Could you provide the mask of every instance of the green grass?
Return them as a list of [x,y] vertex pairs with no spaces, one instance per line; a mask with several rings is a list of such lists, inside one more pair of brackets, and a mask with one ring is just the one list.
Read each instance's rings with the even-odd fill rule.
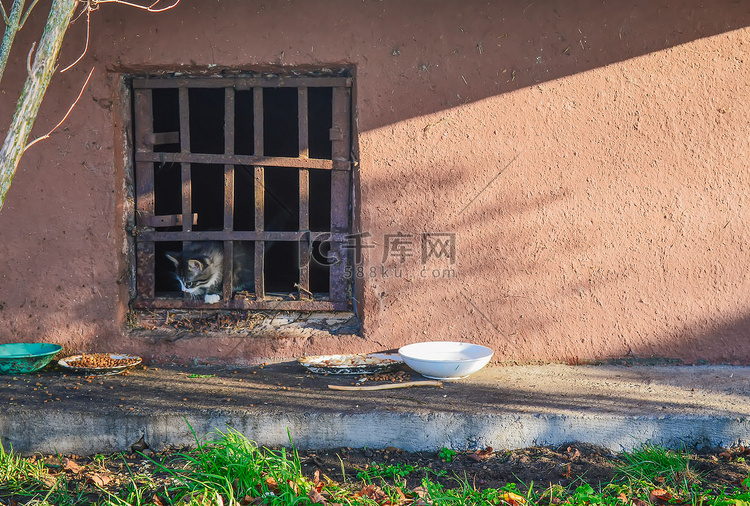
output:
[[417,467],[409,464],[400,463],[394,464],[386,464],[376,463],[357,473],[357,479],[368,483],[372,483],[373,479],[382,478],[401,481],[417,470]]
[[438,453],[438,457],[446,462],[450,462],[456,457],[457,453],[457,452],[451,449],[444,447],[440,449]]
[[682,482],[684,478],[691,475],[689,468],[689,456],[685,453],[667,449],[656,445],[644,444],[629,452],[623,452],[622,457],[623,463],[617,466],[617,479],[643,483],[652,486],[664,484],[674,486]]
[[[374,464],[362,470],[353,481],[335,482],[323,476],[308,478],[303,475],[299,456],[295,448],[277,450],[260,447],[234,429],[213,433],[210,440],[197,440],[195,449],[178,454],[168,462],[149,461],[149,467],[132,468],[125,455],[95,456],[88,472],[105,472],[108,464],[118,463],[124,471],[125,479],[115,487],[97,487],[36,459],[21,457],[0,447],[0,504],[74,506],[92,504],[104,506],[219,506],[233,506],[250,504],[308,506],[322,499],[328,503],[346,506],[404,505],[422,502],[438,506],[553,506],[621,506],[639,504],[702,506],[750,506],[749,477],[737,488],[714,490],[690,469],[689,454],[652,445],[645,445],[621,454],[617,461],[615,478],[610,483],[592,484],[579,480],[567,488],[557,485],[536,488],[534,484],[511,483],[499,489],[477,487],[466,475],[440,479],[428,469],[406,464]],[[406,478],[418,472],[422,475],[421,486],[412,490],[406,489]],[[457,458],[456,452],[443,452],[440,458]],[[659,491],[660,499],[648,498],[655,490]]]

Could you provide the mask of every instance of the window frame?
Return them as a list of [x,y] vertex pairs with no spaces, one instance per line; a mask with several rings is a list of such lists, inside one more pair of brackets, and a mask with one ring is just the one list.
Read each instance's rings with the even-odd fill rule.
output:
[[[348,245],[351,232],[352,174],[352,78],[339,76],[293,76],[265,74],[261,76],[229,76],[199,77],[145,76],[132,78],[131,93],[134,138],[131,146],[134,164],[135,225],[134,230],[134,293],[130,304],[135,309],[209,309],[254,310],[345,311],[351,309],[351,285],[349,277],[351,257]],[[224,245],[224,278],[222,298],[218,303],[207,303],[187,297],[158,297],[156,291],[156,244],[160,241],[221,241]],[[295,157],[263,156],[263,88],[292,87],[297,89],[298,107],[299,155]],[[190,153],[188,92],[189,88],[224,88],[224,154]],[[294,232],[266,231],[264,227],[264,173],[276,166],[299,169],[299,229]],[[224,228],[219,231],[195,231],[190,187],[191,164],[214,164],[224,166]],[[297,292],[285,295],[265,293],[264,251],[266,243],[272,241],[297,242],[300,253],[300,278]],[[310,87],[330,87],[332,91],[331,159],[309,158],[308,91]],[[181,164],[182,215],[155,215],[154,166],[156,162]],[[255,231],[234,231],[234,165],[254,167]],[[310,232],[310,173],[312,169],[331,170],[331,207],[330,232]],[[238,155],[234,153],[234,93],[239,90],[253,90],[254,155]],[[232,275],[233,241],[254,241],[255,298],[233,298]],[[177,88],[179,100],[179,132],[153,133],[153,90],[158,88]],[[322,240],[330,244],[329,292],[325,295],[311,294],[309,272],[312,243]],[[155,151],[155,146],[179,142],[180,152]],[[178,231],[157,230],[157,227],[183,227]]]

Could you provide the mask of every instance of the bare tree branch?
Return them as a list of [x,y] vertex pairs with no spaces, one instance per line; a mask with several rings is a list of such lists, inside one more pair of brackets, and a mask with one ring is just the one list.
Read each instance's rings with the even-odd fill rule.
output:
[[5,25],[8,26],[10,25],[10,19],[9,19],[6,11],[4,6],[0,0],[0,9]]
[[22,28],[28,18],[28,17],[32,10],[36,5],[38,1],[39,0],[33,0],[31,5],[28,8],[24,14],[20,22],[19,29]]
[[3,15],[6,25],[6,29],[3,35],[2,43],[0,46],[0,81],[2,81],[2,77],[9,57],[11,48],[17,32],[20,28],[20,20],[22,15],[24,0],[14,0],[11,9],[10,17],[7,16],[3,7]]
[[[148,6],[126,0],[52,0],[46,26],[38,46],[33,43],[26,60],[28,76],[17,102],[17,106],[4,140],[0,149],[0,210],[2,210],[5,198],[15,176],[20,159],[24,152],[41,140],[49,138],[67,119],[81,98],[93,74],[93,67],[84,83],[78,96],[58,124],[46,134],[27,144],[43,98],[51,79],[57,68],[57,64],[64,36],[80,3],[83,7],[79,16],[85,12],[87,17],[86,43],[80,56],[62,71],[66,71],[79,62],[87,53],[90,41],[90,13],[104,3],[112,3],[121,4],[151,12],[164,12],[177,6],[181,0],[164,0],[170,4],[163,7],[158,6],[162,0],[154,0]],[[8,60],[12,43],[18,30],[22,27],[39,0],[33,0],[24,12],[24,0],[13,0],[10,16],[0,0],[0,8],[6,27],[0,48],[0,82]]]
[[53,0],[45,28],[31,69],[32,73],[26,80],[8,131],[0,151],[0,211],[2,209],[6,196],[16,172],[18,164],[26,146],[26,142],[33,126],[45,92],[54,73],[65,33],[79,0]]

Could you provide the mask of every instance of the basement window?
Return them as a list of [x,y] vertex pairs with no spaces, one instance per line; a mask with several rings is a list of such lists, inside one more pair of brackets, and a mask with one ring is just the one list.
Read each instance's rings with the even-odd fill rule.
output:
[[351,78],[342,73],[289,75],[263,74],[225,77],[133,77],[135,189],[135,295],[132,306],[141,309],[196,308],[278,310],[349,310],[348,256],[347,239],[350,232],[351,158]]

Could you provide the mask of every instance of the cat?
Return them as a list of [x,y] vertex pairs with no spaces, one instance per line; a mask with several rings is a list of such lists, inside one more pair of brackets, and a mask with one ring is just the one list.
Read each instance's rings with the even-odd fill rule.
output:
[[[172,252],[166,253],[167,258],[175,265],[175,276],[180,285],[181,291],[188,294],[193,298],[203,297],[205,303],[216,303],[220,302],[223,287],[224,257],[224,247],[221,241],[194,241],[186,244],[182,252]],[[251,246],[241,242],[233,242],[233,290],[254,292],[254,254]]]

